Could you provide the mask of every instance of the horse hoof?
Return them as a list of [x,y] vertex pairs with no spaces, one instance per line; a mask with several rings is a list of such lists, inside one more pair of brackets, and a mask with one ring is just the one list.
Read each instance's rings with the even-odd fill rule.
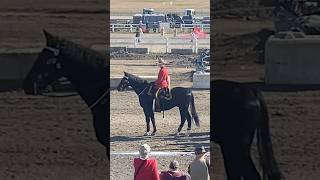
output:
[[154,132],[150,135],[153,136],[155,135],[155,132]]
[[149,132],[145,132],[144,136],[149,136],[151,134]]
[[180,135],[180,133],[178,131],[175,135],[175,137],[179,137]]
[[191,130],[187,130],[187,132],[185,134],[186,137],[189,137],[191,133]]

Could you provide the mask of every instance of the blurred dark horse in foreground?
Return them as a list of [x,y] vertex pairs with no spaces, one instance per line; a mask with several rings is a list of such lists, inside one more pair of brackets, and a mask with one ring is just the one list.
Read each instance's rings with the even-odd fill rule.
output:
[[261,93],[257,90],[244,84],[221,80],[211,81],[211,100],[212,104],[211,109],[211,141],[214,141],[220,145],[228,178],[228,180],[239,180],[243,179],[248,180],[261,180],[261,177],[256,169],[251,157],[250,151],[255,132],[257,131],[257,142],[260,160],[263,170],[263,179],[274,180],[281,180],[281,174],[273,154],[273,150],[270,136],[269,123],[269,119],[266,105]]
[[46,87],[60,78],[65,77],[69,80],[90,109],[93,116],[93,124],[97,139],[100,143],[106,147],[107,154],[109,158],[109,133],[110,129],[108,124],[109,120],[108,112],[109,108],[109,69],[105,56],[93,50],[83,47],[72,42],[52,35],[45,31],[44,32],[47,42],[47,46],[43,49],[34,63],[32,68],[24,80],[24,90],[26,94],[35,95],[40,95],[45,91]]

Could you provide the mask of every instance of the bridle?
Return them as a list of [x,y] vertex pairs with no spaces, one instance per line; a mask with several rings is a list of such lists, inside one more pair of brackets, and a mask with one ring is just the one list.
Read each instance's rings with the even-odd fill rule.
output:
[[[95,110],[94,109],[97,105],[97,104],[101,102],[103,98],[105,98],[108,93],[110,93],[110,88],[107,89],[107,90],[103,92],[103,94],[96,99],[91,105],[88,105],[88,106],[91,110]],[[41,96],[52,97],[56,97],[61,98],[66,97],[79,96],[79,93],[75,93],[64,95],[58,95],[60,96],[47,94],[41,92],[40,94]],[[47,46],[43,48],[46,49],[52,52],[53,52],[54,56],[56,56],[56,57],[60,55],[60,50],[52,47]],[[58,81],[58,79],[49,84],[47,86],[52,84]],[[61,69],[61,64],[60,67]]]
[[[149,87],[147,85],[138,95],[138,96],[142,95],[144,91]],[[126,76],[123,77],[128,81],[130,81],[128,80],[130,79]],[[129,83],[130,83],[131,82],[129,82]]]

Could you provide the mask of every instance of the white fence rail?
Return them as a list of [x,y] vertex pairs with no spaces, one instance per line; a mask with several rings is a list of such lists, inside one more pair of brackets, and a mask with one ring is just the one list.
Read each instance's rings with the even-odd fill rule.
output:
[[139,38],[136,37],[132,38],[111,38],[109,43],[113,46],[124,46],[129,47],[127,46],[140,47],[146,45],[159,45],[164,47],[165,48],[165,52],[169,54],[170,50],[174,48],[173,46],[191,46],[194,53],[198,53],[199,46],[204,46],[208,48],[210,47],[210,38],[199,39],[195,38],[170,38],[166,37],[160,38]]
[[[139,24],[110,24],[110,31],[112,32],[116,32],[118,30],[122,30],[124,29],[129,31],[130,32],[134,32],[136,28]],[[210,24],[181,24],[180,29],[182,31],[184,31],[186,29],[192,29],[197,26],[201,28],[202,31],[206,30],[210,31]]]

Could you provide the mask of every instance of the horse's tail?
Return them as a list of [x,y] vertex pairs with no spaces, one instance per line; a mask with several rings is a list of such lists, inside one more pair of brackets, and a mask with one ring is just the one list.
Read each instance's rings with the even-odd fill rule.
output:
[[192,118],[193,118],[197,127],[200,127],[200,120],[197,114],[194,101],[194,96],[192,92],[191,91],[190,89],[191,96],[191,100],[190,105]]
[[260,91],[255,90],[257,95],[259,99],[261,116],[262,116],[257,131],[257,141],[258,149],[260,157],[260,162],[262,166],[263,172],[263,180],[265,180],[267,176],[269,180],[281,180],[282,176],[277,163],[274,157],[269,127],[269,119],[267,107],[265,102]]

